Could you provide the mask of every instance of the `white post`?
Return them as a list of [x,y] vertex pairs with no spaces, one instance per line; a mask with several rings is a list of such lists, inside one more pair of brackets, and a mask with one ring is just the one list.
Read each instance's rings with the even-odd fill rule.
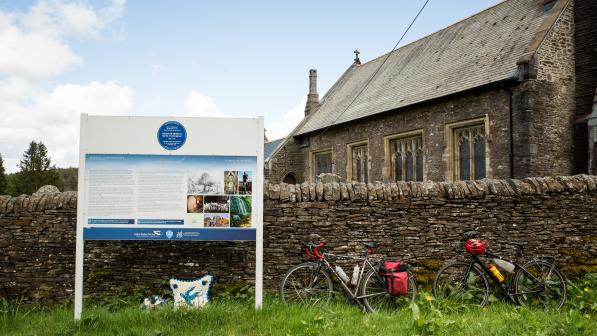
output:
[[264,159],[264,117],[258,117],[258,133],[257,168],[256,166],[257,171],[255,175],[256,179],[255,184],[255,196],[253,199],[255,210],[257,210],[256,235],[256,248],[255,271],[255,309],[261,309],[263,296],[263,213],[263,209]]
[[83,305],[83,281],[84,259],[84,240],[83,236],[84,216],[84,190],[85,150],[85,131],[88,114],[82,114],[80,120],[80,147],[79,158],[78,183],[77,206],[76,241],[75,281],[74,319],[79,321],[81,317]]

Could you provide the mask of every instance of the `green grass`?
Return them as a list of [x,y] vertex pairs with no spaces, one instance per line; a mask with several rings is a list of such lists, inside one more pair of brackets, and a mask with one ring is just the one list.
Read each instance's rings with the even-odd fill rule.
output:
[[25,307],[5,302],[0,305],[0,335],[323,335],[390,335],[394,334],[415,335],[437,334],[442,335],[576,335],[581,334],[596,335],[597,318],[594,310],[579,309],[573,305],[568,305],[561,312],[517,308],[505,303],[495,303],[483,308],[458,306],[436,300],[429,301],[425,299],[426,294],[421,294],[416,306],[406,307],[400,310],[373,314],[362,314],[359,309],[340,300],[324,308],[310,308],[284,305],[274,298],[267,297],[262,311],[254,311],[250,300],[220,299],[202,310],[160,308],[152,311],[140,311],[138,303],[123,301],[114,301],[108,304],[92,305],[85,308],[82,321],[74,322],[72,306],[46,307]]

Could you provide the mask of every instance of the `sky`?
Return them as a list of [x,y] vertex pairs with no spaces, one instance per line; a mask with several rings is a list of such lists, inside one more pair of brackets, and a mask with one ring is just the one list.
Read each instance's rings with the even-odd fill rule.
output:
[[[308,71],[312,68],[318,69],[318,90],[321,98],[353,61],[355,49],[359,49],[361,61],[365,62],[390,51],[423,4],[425,0],[361,1],[225,1],[63,0],[11,1],[1,0],[0,5],[0,150],[7,172],[14,172],[30,141],[42,141],[48,148],[52,161],[58,167],[78,166],[79,117],[81,113],[96,115],[249,117],[264,116],[267,137],[271,140],[286,136],[303,117],[308,84]],[[500,0],[431,0],[400,45],[405,45],[495,4]]]

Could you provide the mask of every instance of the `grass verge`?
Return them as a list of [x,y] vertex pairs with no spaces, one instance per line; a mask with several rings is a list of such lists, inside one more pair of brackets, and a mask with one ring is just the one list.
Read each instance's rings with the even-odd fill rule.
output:
[[284,305],[274,298],[266,298],[263,310],[255,312],[249,300],[218,300],[203,310],[174,309],[167,307],[150,311],[141,311],[136,303],[124,301],[115,301],[110,304],[86,306],[82,320],[74,322],[72,306],[24,308],[14,304],[3,303],[0,315],[0,335],[321,335],[386,335],[390,334],[423,335],[488,335],[563,335],[596,334],[595,327],[597,320],[595,314],[570,307],[559,311],[551,311],[517,308],[505,303],[497,303],[483,308],[452,306],[448,303],[430,299],[424,294],[417,304],[399,310],[374,314],[364,314],[356,307],[339,301],[322,308],[311,308]]

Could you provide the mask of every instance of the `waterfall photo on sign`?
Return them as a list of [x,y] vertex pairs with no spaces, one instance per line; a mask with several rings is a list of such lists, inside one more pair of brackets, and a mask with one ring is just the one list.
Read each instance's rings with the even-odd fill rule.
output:
[[252,199],[251,196],[232,196],[230,203],[231,227],[252,227],[251,214]]

